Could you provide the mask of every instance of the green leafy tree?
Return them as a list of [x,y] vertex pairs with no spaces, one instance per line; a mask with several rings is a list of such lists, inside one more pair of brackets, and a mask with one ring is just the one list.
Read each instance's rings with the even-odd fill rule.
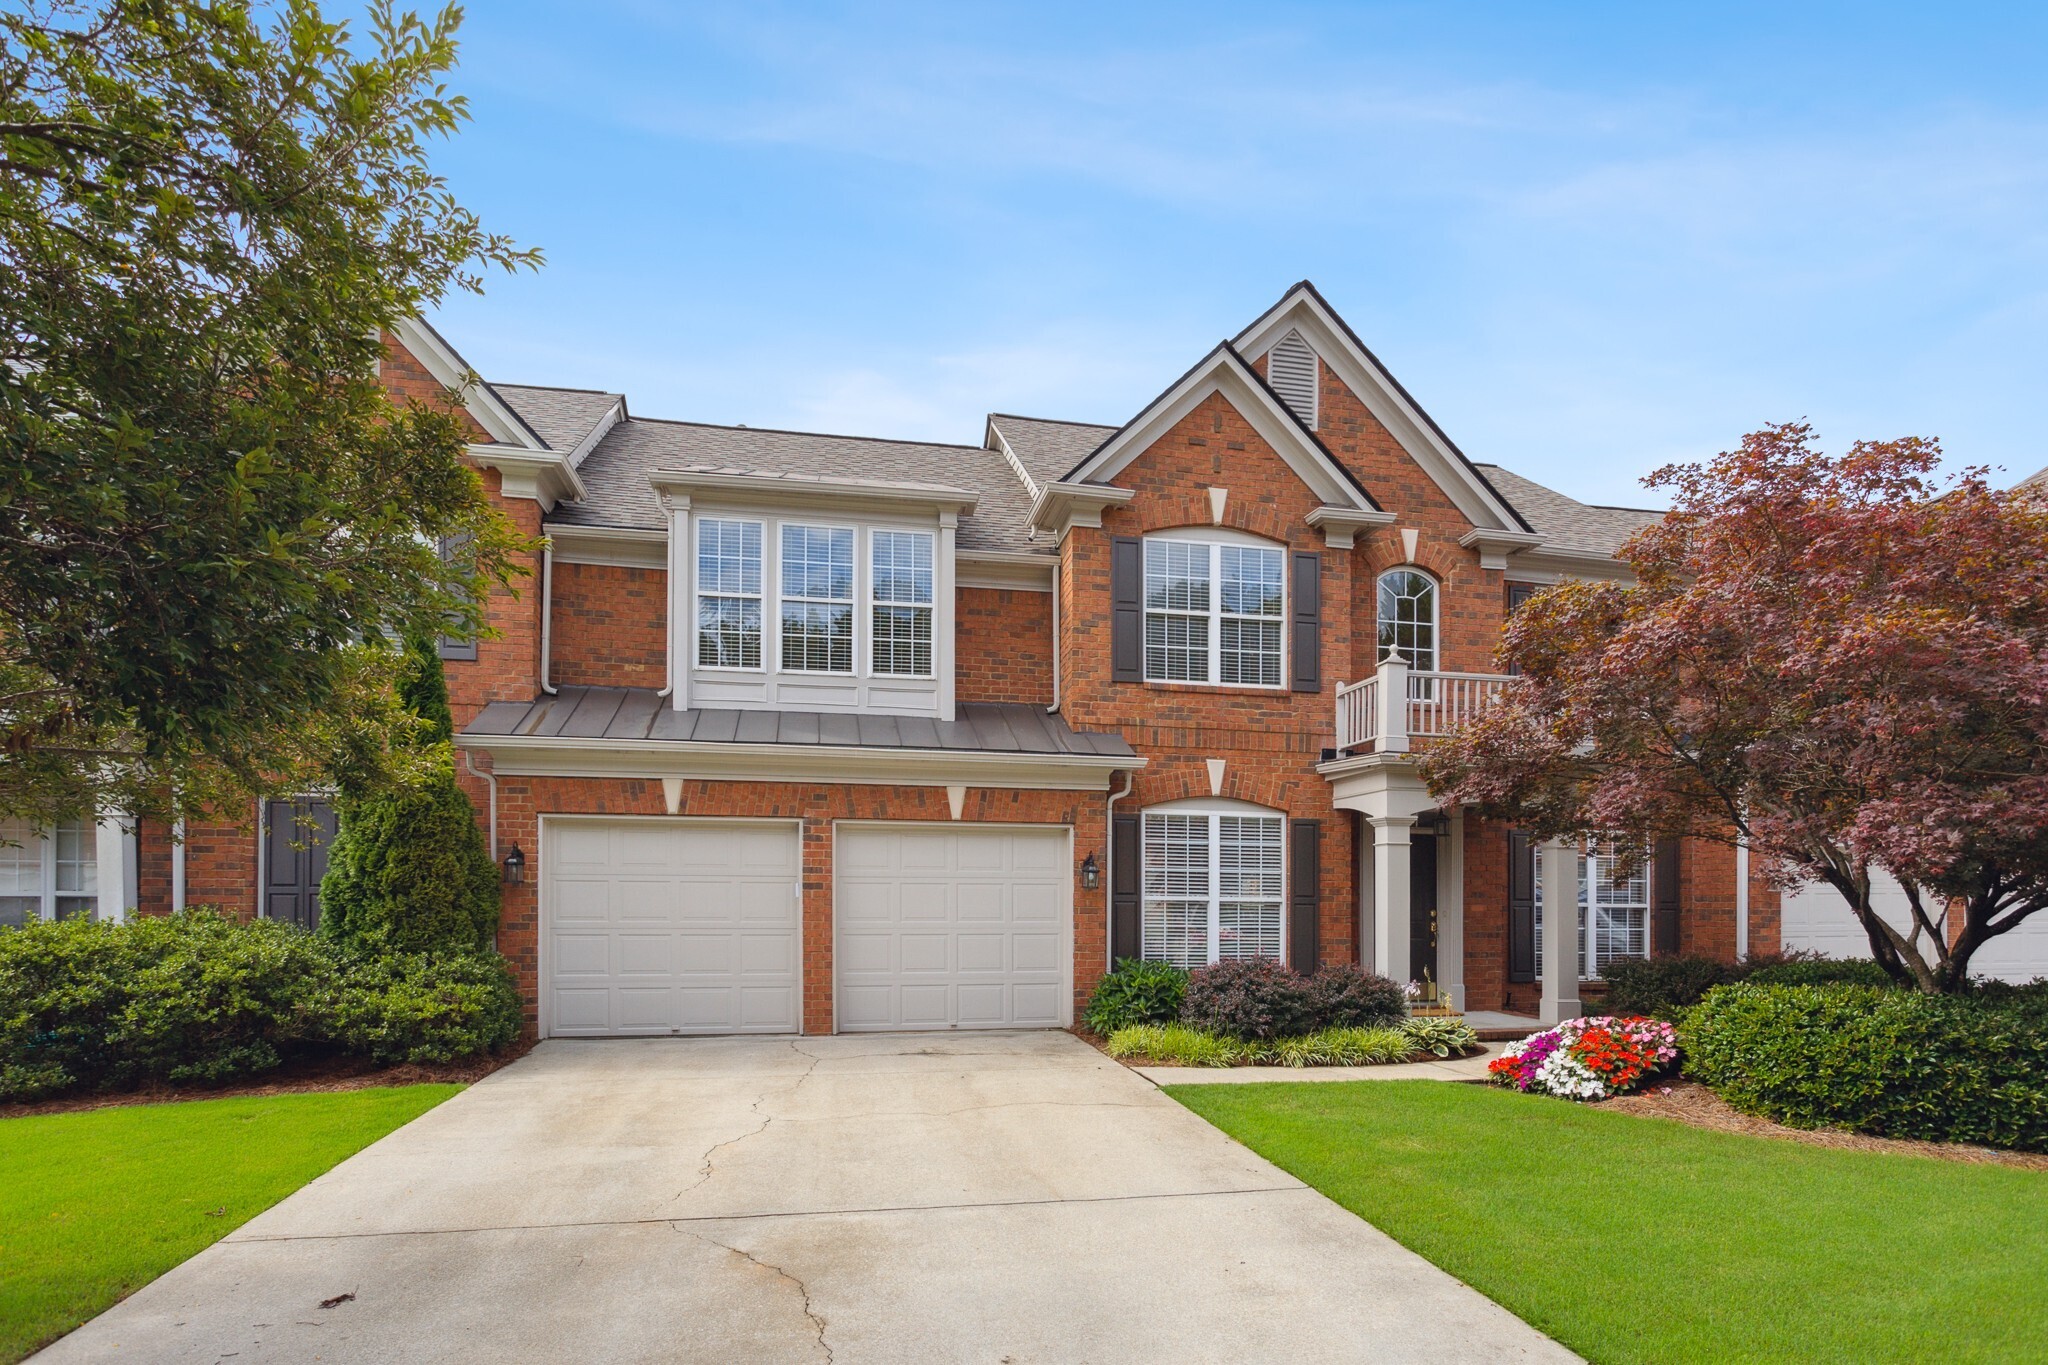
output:
[[396,690],[413,710],[422,747],[422,773],[414,780],[359,793],[344,790],[337,804],[339,824],[321,889],[321,933],[341,943],[375,950],[421,952],[487,949],[498,925],[501,895],[497,871],[477,822],[475,808],[455,780],[445,677],[432,636],[414,635],[407,640]]
[[429,168],[428,147],[467,119],[465,103],[440,84],[456,57],[457,8],[425,20],[373,2],[360,32],[324,17],[313,0],[257,6],[201,0],[43,0],[0,13],[0,754],[0,813],[50,821],[105,803],[161,816],[321,781],[367,785],[415,750],[391,740],[405,720],[390,696],[390,652],[372,642],[416,632],[479,633],[487,589],[519,574],[526,544],[487,501],[452,402],[394,404],[377,381],[384,333],[458,289],[478,290],[484,268],[536,266],[539,256],[485,230]]

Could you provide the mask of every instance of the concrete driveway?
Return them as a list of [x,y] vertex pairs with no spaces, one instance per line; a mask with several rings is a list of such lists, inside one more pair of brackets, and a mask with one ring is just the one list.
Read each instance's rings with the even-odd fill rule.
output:
[[1221,1134],[1131,1073],[1064,1033],[550,1042],[335,1169],[46,1351],[39,1361],[830,1361],[1037,1362],[1224,1361],[1555,1361],[1575,1358],[1517,1319]]

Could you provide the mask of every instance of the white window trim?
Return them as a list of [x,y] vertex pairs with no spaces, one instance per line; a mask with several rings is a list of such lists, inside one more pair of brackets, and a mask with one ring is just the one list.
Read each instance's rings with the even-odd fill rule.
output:
[[[864,621],[866,630],[866,651],[870,676],[875,678],[929,681],[936,676],[938,657],[936,633],[938,617],[938,537],[934,532],[890,527],[868,527],[864,537],[856,535],[857,551],[861,541],[865,540],[866,606],[855,626],[857,646]],[[881,599],[875,585],[876,538],[882,535],[902,535],[924,540],[929,545],[931,590],[929,600],[923,602],[907,599]],[[883,670],[876,666],[875,615],[882,608],[920,610],[926,612],[928,669],[924,672]]]
[[[1208,677],[1202,681],[1153,676],[1149,669],[1150,650],[1140,638],[1141,663],[1146,684],[1220,689],[1247,689],[1276,692],[1289,690],[1290,645],[1289,614],[1291,591],[1287,545],[1243,533],[1218,529],[1210,530],[1175,530],[1151,533],[1143,537],[1140,550],[1141,635],[1150,634],[1147,625],[1154,609],[1143,605],[1146,595],[1146,546],[1155,541],[1202,546],[1209,550]],[[1221,549],[1227,546],[1262,550],[1279,554],[1281,594],[1279,615],[1271,617],[1224,613],[1223,606]],[[1227,619],[1272,622],[1280,626],[1279,680],[1273,684],[1222,681],[1222,622]],[[1170,616],[1189,616],[1197,613],[1163,610],[1158,614]]]
[[[869,586],[862,562],[866,541],[860,526],[798,517],[788,517],[775,520],[775,587],[774,602],[775,670],[778,674],[809,678],[865,678],[873,675],[867,670],[861,620],[861,604]],[[851,538],[851,571],[850,596],[845,599],[790,596],[784,593],[782,540],[785,530],[792,528],[831,532],[846,532]],[[783,656],[783,607],[785,603],[833,606],[844,604],[849,609],[851,632],[848,669],[811,669],[791,666]]]
[[[711,514],[696,520],[691,539],[690,559],[694,584],[686,665],[699,671],[742,674],[760,674],[769,667],[770,653],[767,582],[770,562],[768,543],[770,526],[760,518]],[[700,556],[702,552],[703,527],[706,521],[756,526],[761,532],[761,589],[753,594],[738,592],[706,592],[702,586]],[[753,666],[702,663],[699,655],[701,607],[706,597],[756,602],[761,608],[761,663]],[[779,629],[773,633],[779,640]]]
[[[1577,890],[1579,979],[1583,982],[1604,980],[1600,973],[1602,963],[1618,958],[1636,958],[1638,954],[1601,955],[1599,948],[1598,907],[1593,903],[1594,863],[1604,859],[1596,850],[1602,841],[1590,841],[1574,850],[1575,883]],[[1655,862],[1651,849],[1642,851],[1643,899],[1639,906],[1611,907],[1622,909],[1642,909],[1643,956],[1647,956],[1654,941],[1654,919],[1656,911]],[[1534,972],[1541,979],[1544,952],[1542,883],[1540,863],[1534,885]]]
[[1147,863],[1144,850],[1150,836],[1148,816],[1182,816],[1208,820],[1208,877],[1207,966],[1225,960],[1220,957],[1222,885],[1220,818],[1229,816],[1271,819],[1279,824],[1279,890],[1276,898],[1279,927],[1279,952],[1276,961],[1289,961],[1288,886],[1288,820],[1283,812],[1242,801],[1198,798],[1156,804],[1139,810],[1140,822],[1140,956],[1144,953],[1143,928],[1149,896],[1143,879]]
[[56,884],[57,849],[56,826],[37,826],[30,831],[38,850],[38,918],[46,922],[56,918],[56,900],[60,894],[92,901],[88,915],[95,919],[122,920],[135,895],[133,884],[136,859],[135,830],[118,815],[76,821],[94,833],[93,871],[94,889],[90,892],[58,892]]
[[1430,659],[1427,669],[1411,662],[1409,666],[1417,671],[1432,672],[1440,670],[1442,654],[1441,622],[1443,585],[1438,576],[1411,563],[1392,566],[1376,575],[1373,582],[1375,612],[1374,627],[1374,648],[1376,656],[1380,655],[1379,640],[1385,619],[1380,613],[1382,589],[1386,579],[1396,574],[1410,574],[1424,579],[1431,585],[1430,604]]

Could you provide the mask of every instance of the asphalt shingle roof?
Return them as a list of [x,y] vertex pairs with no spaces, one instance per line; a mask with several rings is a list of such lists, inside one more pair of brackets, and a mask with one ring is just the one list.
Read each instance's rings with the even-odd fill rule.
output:
[[1120,429],[1114,426],[1060,421],[992,413],[989,420],[1031,477],[1041,488],[1060,479]]
[[1592,552],[1612,556],[1635,531],[1662,520],[1664,513],[1651,510],[1587,505],[1495,464],[1483,464],[1479,467],[1500,493],[1521,512],[1533,530],[1546,537],[1546,547]]
[[600,391],[506,384],[498,383],[491,386],[553,451],[572,452],[608,411],[622,401],[624,395]]
[[807,745],[1094,756],[1132,758],[1133,750],[1119,734],[1073,730],[1062,717],[1026,704],[960,703],[952,723],[930,718],[747,709],[675,710],[652,689],[564,686],[553,696],[541,696],[530,702],[492,702],[464,729],[464,735]]
[[628,418],[608,432],[578,468],[589,494],[581,503],[560,503],[548,519],[549,523],[659,530],[667,525],[648,477],[657,469],[705,468],[947,486],[971,491],[979,497],[976,511],[961,518],[957,537],[960,549],[1055,553],[1049,538],[1034,543],[1027,535],[1029,494],[1000,452],[977,447]]

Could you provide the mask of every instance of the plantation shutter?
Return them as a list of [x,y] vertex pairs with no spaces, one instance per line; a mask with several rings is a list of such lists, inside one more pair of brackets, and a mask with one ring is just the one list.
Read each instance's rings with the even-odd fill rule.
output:
[[1113,537],[1111,543],[1112,615],[1112,680],[1118,682],[1143,682],[1143,552],[1141,539],[1136,537]]
[[1679,888],[1679,841],[1674,839],[1657,840],[1654,851],[1652,869],[1652,955],[1657,956],[1676,956],[1680,953],[1681,937]]
[[1508,902],[1509,980],[1515,983],[1533,982],[1535,978],[1535,944],[1536,846],[1528,834],[1512,830],[1508,836]]
[[1110,865],[1111,877],[1111,963],[1141,956],[1140,919],[1142,876],[1140,816],[1134,814],[1118,814],[1112,818]]
[[1319,912],[1320,821],[1315,820],[1290,820],[1289,825],[1289,962],[1296,972],[1311,974],[1318,968]]
[[1294,552],[1293,561],[1291,691],[1314,693],[1320,691],[1320,554],[1316,552]]

